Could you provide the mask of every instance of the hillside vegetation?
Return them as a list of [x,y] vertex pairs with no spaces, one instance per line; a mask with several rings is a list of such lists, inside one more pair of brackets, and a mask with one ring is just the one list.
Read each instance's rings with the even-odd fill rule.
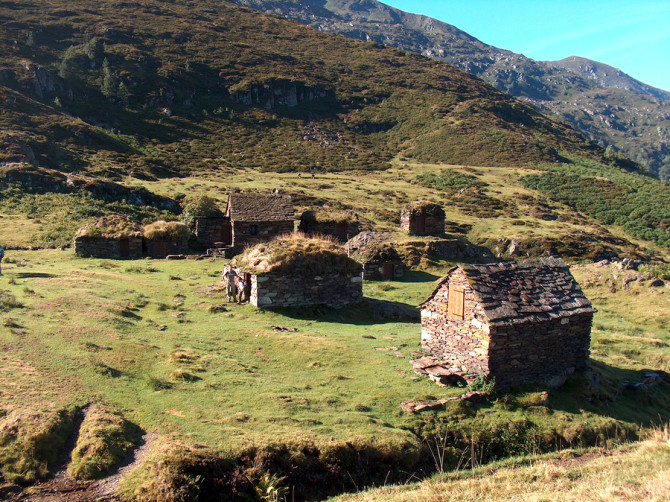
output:
[[531,501],[559,500],[564,501],[605,500],[634,500],[667,501],[670,495],[670,481],[667,475],[670,464],[670,436],[667,428],[657,430],[652,437],[637,445],[628,445],[609,451],[565,451],[558,454],[520,459],[440,476],[420,484],[380,488],[361,494],[338,497],[332,502],[371,502],[375,501],[394,502],[437,502],[453,500],[484,501],[522,500]]
[[262,0],[235,0],[236,3],[296,20],[320,30],[344,35],[410,51],[434,58],[481,78],[498,89],[529,102],[539,110],[556,117],[604,147],[610,146],[613,159],[622,154],[664,178],[670,178],[670,92],[650,87],[607,65],[579,57],[569,57],[559,61],[536,61],[516,53],[488,45],[453,26],[429,17],[408,13],[373,0],[330,0],[324,1]]
[[0,162],[26,161],[49,167],[119,178],[127,174],[151,177],[206,171],[226,173],[229,168],[250,167],[276,171],[368,169],[385,169],[389,160],[398,154],[421,161],[476,165],[505,166],[559,160],[557,150],[598,157],[603,153],[565,125],[546,118],[534,109],[464,73],[422,57],[313,30],[296,23],[229,4],[205,0],[164,2],[155,0],[86,2],[58,0],[47,4],[33,0],[18,0],[0,5],[0,14],[5,20],[0,38],[0,101],[3,111],[0,121]]

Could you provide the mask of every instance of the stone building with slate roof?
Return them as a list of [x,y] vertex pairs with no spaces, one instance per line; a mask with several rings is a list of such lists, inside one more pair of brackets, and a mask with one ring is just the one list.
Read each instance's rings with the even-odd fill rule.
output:
[[198,242],[205,246],[232,247],[236,255],[245,248],[261,242],[268,241],[279,235],[294,232],[294,207],[290,196],[275,194],[243,193],[234,193],[229,196],[224,216],[196,218],[196,225],[195,232]]
[[277,194],[235,193],[229,196],[225,216],[229,218],[231,230],[231,244],[237,254],[245,248],[271,239],[282,234],[294,232],[294,209],[291,197]]
[[534,260],[483,265],[461,265],[450,269],[427,300],[421,304],[422,340],[423,350],[440,359],[456,373],[465,371],[495,379],[496,383],[503,386],[523,382],[545,382],[586,368],[589,355],[590,334],[594,309],[563,261],[557,258],[542,258]]

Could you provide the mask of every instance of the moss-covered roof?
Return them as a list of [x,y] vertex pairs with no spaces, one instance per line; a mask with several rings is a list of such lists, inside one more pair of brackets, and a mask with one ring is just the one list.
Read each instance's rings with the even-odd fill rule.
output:
[[318,223],[357,223],[359,220],[357,215],[352,211],[344,210],[328,209],[324,209],[304,211],[300,217],[300,221]]
[[189,236],[189,230],[187,226],[180,222],[172,221],[167,222],[162,220],[158,220],[142,228],[143,234],[146,239],[157,240],[168,240],[172,241],[187,240]]
[[373,245],[358,249],[355,253],[351,253],[351,257],[362,263],[377,262],[389,262],[402,261],[400,256],[391,243],[378,243]]
[[411,216],[431,216],[441,218],[445,218],[445,213],[443,208],[439,204],[425,201],[417,201],[410,204],[403,209],[403,214],[408,214]]
[[136,222],[127,218],[115,215],[101,217],[79,229],[74,238],[99,238],[116,239],[136,237],[139,238],[142,236],[140,225]]
[[301,234],[289,234],[266,243],[259,244],[246,250],[232,261],[232,265],[243,269],[256,275],[273,274],[297,274],[311,276],[354,272],[361,269],[360,264],[347,256],[342,247],[330,239],[319,237],[307,237]]

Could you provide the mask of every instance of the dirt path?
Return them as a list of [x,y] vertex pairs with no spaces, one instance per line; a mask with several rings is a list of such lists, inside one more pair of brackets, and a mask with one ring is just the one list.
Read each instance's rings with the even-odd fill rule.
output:
[[68,452],[64,462],[59,462],[59,466],[52,479],[39,483],[27,488],[10,499],[12,502],[27,501],[54,502],[86,502],[90,501],[105,502],[121,502],[116,495],[120,479],[140,464],[146,456],[157,436],[156,432],[145,434],[141,439],[139,445],[127,454],[116,469],[110,472],[107,476],[95,481],[78,481],[69,477],[67,470],[72,449],[76,443],[76,433],[74,434],[75,440],[71,449],[63,449]]

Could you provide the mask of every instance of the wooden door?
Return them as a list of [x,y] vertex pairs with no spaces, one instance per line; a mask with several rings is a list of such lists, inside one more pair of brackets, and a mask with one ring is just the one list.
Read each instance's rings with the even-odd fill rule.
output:
[[426,232],[426,217],[424,216],[417,216],[415,220],[415,232],[418,234],[425,234]]
[[382,276],[384,280],[390,280],[394,279],[394,264],[392,263],[388,263],[388,262],[383,264]]
[[121,258],[126,258],[130,257],[130,250],[129,239],[121,239],[119,242],[119,254]]
[[226,245],[232,245],[232,227],[230,221],[224,221],[221,228],[221,241]]
[[152,256],[158,258],[165,258],[167,255],[166,241],[155,241],[153,245],[153,252]]
[[348,240],[347,239],[347,224],[346,222],[336,223],[336,236],[339,240],[344,241]]

